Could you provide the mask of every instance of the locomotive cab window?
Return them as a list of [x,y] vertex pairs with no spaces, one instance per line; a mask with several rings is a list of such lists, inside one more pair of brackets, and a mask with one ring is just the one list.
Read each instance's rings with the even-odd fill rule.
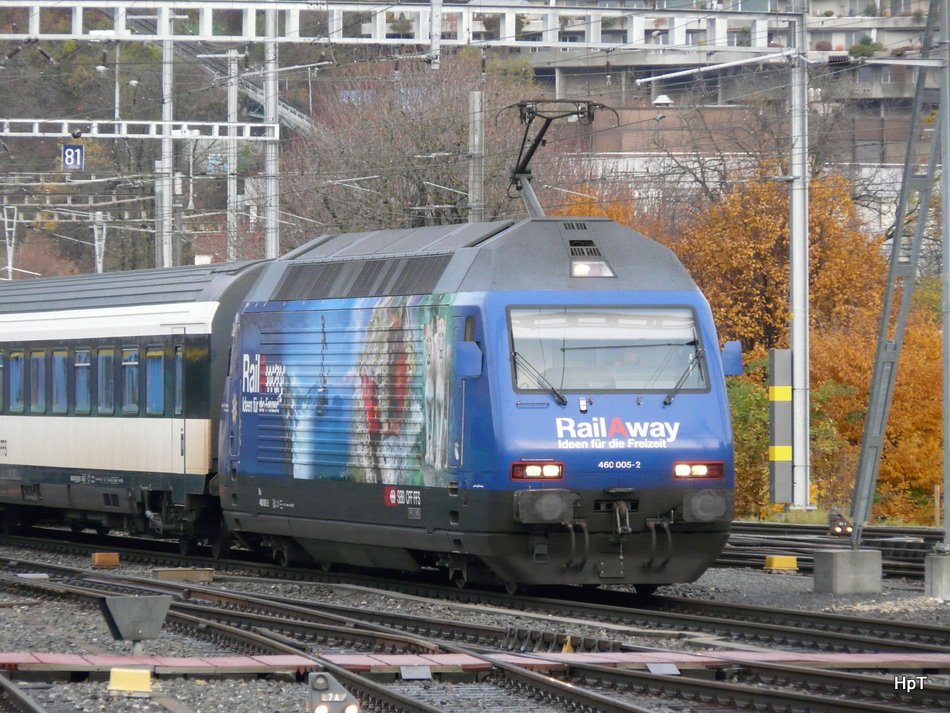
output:
[[137,415],[139,411],[139,348],[122,348],[122,413],[126,415]]
[[676,388],[679,392],[706,391],[708,384],[697,327],[691,309],[684,307],[579,307],[517,307],[509,310],[513,373],[517,391],[548,391],[552,388],[568,391],[668,391]]
[[74,367],[75,374],[74,385],[74,408],[76,414],[89,414],[91,410],[91,361],[89,349],[79,349],[75,350]]

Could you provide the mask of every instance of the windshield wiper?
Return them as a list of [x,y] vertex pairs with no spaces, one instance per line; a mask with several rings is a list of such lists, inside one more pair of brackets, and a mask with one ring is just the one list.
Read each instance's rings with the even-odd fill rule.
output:
[[567,399],[551,382],[546,379],[540,371],[536,368],[522,355],[516,351],[512,351],[512,355],[516,363],[521,365],[535,380],[539,385],[548,389],[558,404],[562,406],[567,405]]
[[[705,353],[704,349],[697,347],[693,357],[667,397],[664,399],[663,404],[669,406],[681,388],[682,388],[696,366],[703,357]],[[691,343],[696,344],[696,342]]]

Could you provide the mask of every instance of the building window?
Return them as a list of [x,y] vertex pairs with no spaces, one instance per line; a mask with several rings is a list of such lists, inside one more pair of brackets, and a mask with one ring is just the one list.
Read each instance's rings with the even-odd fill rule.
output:
[[67,376],[68,372],[68,351],[64,349],[55,349],[52,354],[51,393],[52,409],[52,413],[57,414],[65,414],[68,410]]
[[164,350],[159,347],[148,347],[146,358],[146,413],[150,415],[162,415],[164,411]]
[[30,408],[31,413],[46,413],[46,351],[38,351],[31,353]]
[[115,405],[114,395],[115,387],[114,358],[114,349],[110,348],[98,349],[97,358],[97,413],[102,414],[113,414]]
[[89,414],[91,410],[91,357],[89,349],[77,349],[75,353],[75,360],[74,364],[75,376],[75,414]]
[[24,353],[21,351],[11,351],[10,356],[10,413],[24,413]]
[[122,414],[137,415],[139,411],[139,348],[123,348],[122,353]]

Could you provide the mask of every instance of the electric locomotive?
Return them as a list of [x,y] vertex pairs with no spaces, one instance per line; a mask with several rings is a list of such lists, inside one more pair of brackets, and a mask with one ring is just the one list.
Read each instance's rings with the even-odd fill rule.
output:
[[524,220],[322,236],[276,260],[0,283],[0,523],[5,530],[48,522],[177,538],[184,550],[205,542],[220,556],[235,541],[283,562],[341,563],[406,571],[441,570],[459,584],[633,583],[640,589],[697,578],[724,547],[733,513],[733,455],[722,359],[708,304],[669,249],[605,219],[533,218]]
[[456,583],[500,581],[509,585],[632,583],[643,589],[697,578],[721,553],[733,514],[733,453],[722,361],[708,304],[673,254],[655,242],[605,219],[532,218],[527,220],[325,236],[267,265],[237,316],[221,424],[218,486],[225,525],[244,543],[287,562],[301,559],[412,571],[443,569]]

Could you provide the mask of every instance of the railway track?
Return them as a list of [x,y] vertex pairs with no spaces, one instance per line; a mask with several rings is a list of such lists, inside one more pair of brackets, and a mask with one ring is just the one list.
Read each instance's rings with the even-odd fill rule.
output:
[[[798,568],[803,571],[813,571],[813,554],[816,550],[851,548],[850,538],[829,535],[828,526],[802,524],[733,522],[728,545],[714,566],[723,567],[763,567],[767,555],[790,555],[796,557]],[[941,528],[908,527],[868,527],[863,530],[862,546],[882,550],[882,573],[886,576],[916,578],[924,578],[924,559],[932,550],[934,545],[943,540],[944,532]]]
[[[513,596],[497,591],[458,588],[416,578],[410,580],[351,572],[328,572],[298,568],[290,569],[274,564],[237,560],[221,562],[208,558],[180,556],[172,546],[145,540],[132,542],[136,547],[123,549],[122,557],[160,566],[225,566],[236,573],[242,570],[259,582],[262,577],[282,581],[289,579],[338,585],[359,585],[426,597],[533,612],[539,617],[552,617],[562,620],[584,620],[640,631],[680,631],[719,637],[724,641],[744,641],[757,645],[789,646],[812,650],[861,652],[880,650],[884,645],[896,651],[936,652],[950,650],[950,631],[947,627],[925,626],[867,618],[839,616],[803,611],[775,610],[769,608],[663,596],[644,598],[627,591],[603,589],[547,588],[542,596]],[[55,551],[86,552],[87,546],[47,540],[42,545]],[[386,612],[380,612],[378,624],[389,625]],[[152,547],[159,546],[159,552],[137,549],[142,544]],[[32,541],[16,538],[22,545]],[[129,545],[129,540],[114,538]]]
[[[578,661],[546,674],[496,658],[499,652],[516,650],[542,660],[545,652],[562,648],[571,635],[538,631],[522,636],[506,631],[477,633],[471,626],[459,626],[459,615],[438,618],[401,614],[391,606],[341,607],[304,599],[249,594],[232,589],[241,579],[228,580],[229,588],[161,582],[141,577],[16,561],[8,563],[1,582],[7,587],[42,591],[51,596],[74,596],[88,602],[119,591],[131,594],[162,593],[174,596],[169,625],[195,636],[211,637],[241,652],[293,653],[306,656],[336,675],[364,701],[364,710],[405,710],[412,711],[467,710],[454,703],[451,708],[437,707],[387,686],[335,666],[325,658],[329,641],[335,650],[344,649],[408,653],[444,651],[480,658],[491,664],[491,675],[471,683],[495,701],[515,694],[517,700],[533,697],[552,710],[617,711],[650,711],[641,705],[645,697],[698,702],[715,701],[716,710],[738,710],[750,707],[759,710],[857,711],[938,710],[950,708],[950,691],[937,686],[895,698],[893,680],[802,667],[761,664],[726,667],[720,681],[620,669]],[[587,617],[614,619],[613,632],[630,626],[631,619],[646,616],[641,612],[618,612],[622,607],[587,604]],[[509,605],[516,600],[519,607],[548,622],[556,619],[549,601],[506,597]],[[617,639],[593,641],[588,650],[603,651],[657,650],[630,646]],[[17,575],[25,571],[45,571],[51,581],[24,580]],[[673,612],[660,612],[666,622],[689,615]],[[822,642],[829,634],[801,633]],[[520,710],[509,703],[505,710]]]

